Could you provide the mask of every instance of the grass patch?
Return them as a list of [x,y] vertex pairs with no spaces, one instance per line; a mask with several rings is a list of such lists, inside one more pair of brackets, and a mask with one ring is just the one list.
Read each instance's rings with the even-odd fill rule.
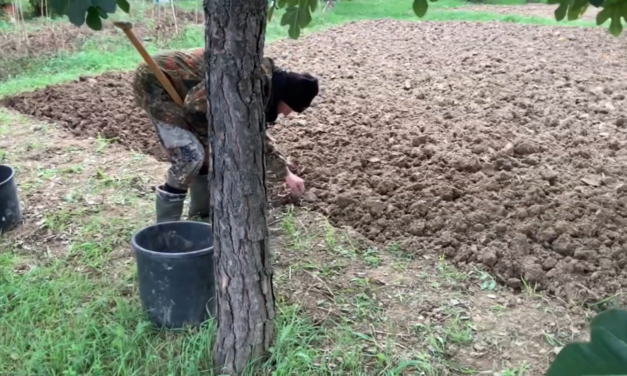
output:
[[[5,375],[33,375],[37,374],[60,375],[125,375],[150,373],[200,375],[199,369],[207,368],[207,352],[211,347],[213,327],[210,323],[196,333],[190,332],[175,335],[153,330],[143,318],[137,302],[130,297],[137,295],[130,272],[112,283],[111,279],[78,272],[69,266],[79,260],[57,260],[46,266],[36,266],[25,264],[20,258],[10,254],[4,254],[0,259],[2,270],[14,270],[3,278],[0,294],[3,298],[0,307],[0,372]],[[77,256],[81,263],[90,257],[88,253]],[[93,252],[103,252],[100,248]]]

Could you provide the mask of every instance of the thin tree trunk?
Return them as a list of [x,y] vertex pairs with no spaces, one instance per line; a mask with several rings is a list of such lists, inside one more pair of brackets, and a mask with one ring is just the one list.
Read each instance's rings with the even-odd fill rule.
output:
[[211,180],[210,185],[215,254],[218,307],[217,311],[218,331],[213,356],[216,374],[241,375],[251,361],[266,360],[273,340],[275,312],[268,238],[264,139],[265,133],[265,118],[262,100],[261,69],[265,35],[267,0],[205,0],[206,32],[206,46],[205,55],[207,64],[209,137],[211,141]]

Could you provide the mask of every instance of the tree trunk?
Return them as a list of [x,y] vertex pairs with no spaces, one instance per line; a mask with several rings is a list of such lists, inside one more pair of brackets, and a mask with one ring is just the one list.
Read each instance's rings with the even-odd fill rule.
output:
[[206,48],[209,133],[211,144],[211,180],[210,185],[216,268],[216,286],[218,298],[217,320],[218,324],[217,340],[213,349],[213,358],[216,374],[241,375],[252,360],[261,361],[267,359],[273,339],[275,312],[268,238],[264,136],[266,127],[261,84],[261,59],[263,55],[266,22],[267,0],[205,0],[206,30]]

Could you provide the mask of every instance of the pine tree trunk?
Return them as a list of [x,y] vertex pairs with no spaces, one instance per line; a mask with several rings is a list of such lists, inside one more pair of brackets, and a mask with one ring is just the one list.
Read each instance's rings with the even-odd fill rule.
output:
[[264,139],[265,133],[265,118],[262,100],[261,69],[265,35],[267,0],[205,0],[206,30],[206,48],[205,55],[207,64],[209,137],[211,141],[211,180],[210,184],[216,268],[216,284],[218,299],[217,319],[218,325],[217,339],[213,349],[213,358],[216,374],[241,375],[251,360],[266,360],[273,340],[275,312],[268,238]]

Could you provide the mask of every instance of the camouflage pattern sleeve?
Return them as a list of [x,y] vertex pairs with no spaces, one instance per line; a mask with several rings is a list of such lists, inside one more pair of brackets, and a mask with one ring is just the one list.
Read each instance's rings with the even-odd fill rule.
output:
[[206,89],[205,80],[202,80],[201,82],[193,87],[188,91],[186,96],[184,100],[184,106],[185,112],[189,114],[200,113],[205,114],[207,111],[207,104]]
[[266,133],[265,143],[265,147],[267,156],[267,162],[268,170],[276,176],[279,180],[284,180],[290,172],[288,166],[289,164],[287,160],[278,149],[274,146],[274,140]]

